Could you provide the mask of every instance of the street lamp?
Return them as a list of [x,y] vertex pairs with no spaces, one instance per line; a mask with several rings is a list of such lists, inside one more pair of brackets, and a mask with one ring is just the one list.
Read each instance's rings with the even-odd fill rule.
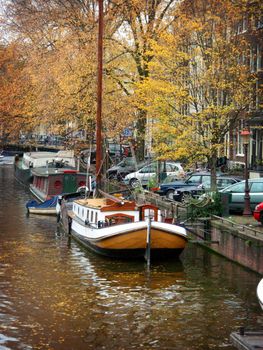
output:
[[251,134],[249,130],[245,129],[240,132],[240,135],[243,141],[244,150],[245,164],[245,189],[244,202],[244,206],[243,215],[246,216],[252,215],[251,209],[250,206],[250,198],[248,180],[248,147],[250,139],[250,136]]

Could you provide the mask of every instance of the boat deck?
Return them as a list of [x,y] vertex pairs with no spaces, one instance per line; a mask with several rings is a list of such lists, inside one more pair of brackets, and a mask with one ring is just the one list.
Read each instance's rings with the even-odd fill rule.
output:
[[81,205],[89,207],[98,209],[106,205],[106,199],[104,198],[91,198],[93,199],[88,198],[86,199],[79,199],[75,201],[77,203]]
[[230,337],[233,344],[238,350],[258,350],[263,349],[263,331],[244,331],[242,332],[235,332],[231,333]]

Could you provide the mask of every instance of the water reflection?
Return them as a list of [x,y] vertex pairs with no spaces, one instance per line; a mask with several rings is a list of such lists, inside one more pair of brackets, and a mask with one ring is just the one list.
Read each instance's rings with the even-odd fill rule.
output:
[[183,255],[181,261],[163,261],[152,266],[150,275],[142,262],[125,262],[103,258],[88,252],[74,241],[56,230],[56,219],[37,216],[26,216],[25,204],[31,195],[12,179],[12,167],[0,169],[0,240],[1,244],[0,267],[0,349],[44,349],[64,350],[105,349],[220,349],[233,349],[229,340],[229,334],[243,324],[255,329],[263,326],[261,312],[255,296],[259,276],[206,251],[199,247],[189,245]]

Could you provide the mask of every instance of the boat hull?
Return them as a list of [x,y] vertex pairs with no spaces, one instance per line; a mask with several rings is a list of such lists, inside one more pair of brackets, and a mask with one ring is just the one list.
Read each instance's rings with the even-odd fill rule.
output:
[[31,214],[46,215],[52,215],[56,216],[57,215],[56,208],[28,208],[28,212]]
[[263,280],[262,278],[257,287],[257,295],[259,303],[263,311]]
[[[138,223],[116,226],[116,233],[112,233],[108,236],[103,234],[99,237],[92,237],[93,232],[91,230],[90,234],[80,234],[81,230],[81,224],[74,222],[71,228],[71,233],[74,238],[87,248],[99,254],[110,257],[119,258],[143,258],[145,255],[147,244],[147,223],[145,222],[140,225]],[[159,258],[178,257],[185,247],[187,241],[186,237],[174,232],[169,232],[163,228],[155,227],[151,227],[151,258]],[[166,224],[168,229],[175,225]],[[129,226],[128,228],[124,226]]]
[[28,186],[32,181],[31,169],[23,169],[19,166],[21,162],[18,161],[14,163],[14,175],[17,181],[24,185]]

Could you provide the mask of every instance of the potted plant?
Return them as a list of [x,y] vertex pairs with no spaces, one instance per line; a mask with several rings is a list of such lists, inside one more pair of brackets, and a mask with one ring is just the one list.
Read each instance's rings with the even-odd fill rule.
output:
[[155,175],[151,177],[148,182],[148,186],[147,186],[150,191],[157,191],[159,188],[157,180],[157,175],[156,177]]

